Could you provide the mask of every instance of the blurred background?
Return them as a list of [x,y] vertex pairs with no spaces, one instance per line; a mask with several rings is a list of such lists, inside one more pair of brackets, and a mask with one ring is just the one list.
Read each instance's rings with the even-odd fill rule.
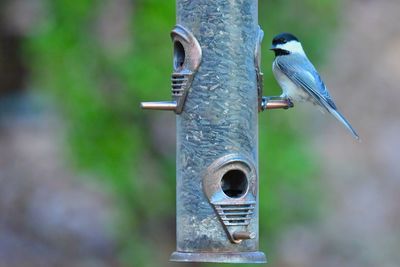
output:
[[[139,109],[139,101],[170,99],[169,78],[172,71],[172,45],[168,34],[175,24],[175,1],[149,0],[1,0],[0,5],[0,266],[14,267],[25,266],[187,266],[168,262],[169,255],[175,248],[175,116],[170,112],[145,112]],[[265,31],[263,61],[265,95],[281,94],[271,72],[272,54],[267,49],[274,34],[284,31],[295,33],[301,40],[310,58],[318,67],[339,107],[360,134],[362,142],[358,144],[338,122],[306,105],[299,105],[288,111],[268,111],[260,115],[260,249],[268,254],[269,266],[283,267],[322,266],[362,267],[375,266],[398,266],[400,259],[400,168],[399,109],[400,89],[400,28],[399,20],[400,4],[398,0],[364,0],[342,1],[316,0],[271,0],[259,2],[259,23]],[[213,266],[213,264],[187,264],[191,266]]]

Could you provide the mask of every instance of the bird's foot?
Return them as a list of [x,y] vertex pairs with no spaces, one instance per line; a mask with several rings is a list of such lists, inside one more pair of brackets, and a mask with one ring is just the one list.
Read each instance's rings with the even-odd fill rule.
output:
[[293,108],[294,106],[293,102],[288,98],[285,99],[285,100],[287,104],[287,107],[283,108],[286,109]]

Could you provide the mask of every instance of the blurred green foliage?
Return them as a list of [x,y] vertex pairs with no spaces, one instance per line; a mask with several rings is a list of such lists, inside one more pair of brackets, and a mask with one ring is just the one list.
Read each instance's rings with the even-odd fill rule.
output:
[[[172,70],[172,48],[169,32],[175,23],[175,1],[149,0],[133,0],[132,15],[130,19],[129,46],[120,53],[111,53],[100,46],[93,30],[97,12],[103,1],[84,0],[76,1],[63,0],[57,1],[47,0],[48,15],[37,28],[34,35],[26,42],[26,52],[30,55],[34,81],[37,87],[46,89],[52,96],[68,126],[67,144],[71,157],[77,168],[91,173],[107,185],[119,201],[120,214],[118,232],[121,243],[121,260],[129,265],[138,266],[151,266],[164,265],[168,258],[154,257],[153,251],[160,251],[160,242],[172,250],[174,246],[174,230],[170,229],[173,225],[175,204],[175,155],[163,156],[157,150],[151,140],[149,122],[156,114],[139,110],[139,101],[146,100],[169,99],[169,77]],[[301,125],[300,121],[305,121],[294,110],[266,112],[260,116],[260,247],[270,255],[274,248],[274,240],[285,227],[315,218],[319,202],[316,159],[309,148],[309,140],[302,131],[294,128]],[[272,0],[259,2],[259,22],[265,32],[263,61],[264,65],[265,83],[264,93],[268,95],[279,95],[280,91],[272,76],[270,65],[274,56],[267,50],[272,36],[283,31],[293,32],[301,39],[311,59],[315,62],[320,62],[332,37],[332,32],[336,26],[338,2],[327,0],[307,0],[301,1]],[[139,237],[143,232],[166,227],[168,234],[165,240]]]

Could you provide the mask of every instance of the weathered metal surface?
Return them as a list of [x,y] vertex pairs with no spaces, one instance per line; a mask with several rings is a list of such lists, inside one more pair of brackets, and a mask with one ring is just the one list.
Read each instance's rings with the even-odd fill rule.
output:
[[[192,33],[201,46],[202,58],[200,66],[193,78],[182,113],[177,116],[177,252],[172,254],[171,260],[178,261],[245,262],[265,262],[265,255],[258,251],[258,132],[257,119],[260,102],[259,98],[255,60],[256,48],[260,41],[258,22],[257,0],[177,0],[177,23]],[[205,186],[204,180],[209,175],[215,180],[209,191]],[[210,175],[210,169],[216,161],[220,167]],[[229,210],[235,213],[243,211],[247,214],[229,214]],[[233,237],[235,232],[240,232],[238,240]],[[238,160],[231,161],[233,154]],[[234,217],[243,215],[245,218]]]

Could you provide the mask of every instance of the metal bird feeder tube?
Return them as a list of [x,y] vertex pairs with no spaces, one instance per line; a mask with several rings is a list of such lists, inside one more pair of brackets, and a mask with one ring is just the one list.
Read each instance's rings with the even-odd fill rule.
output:
[[177,24],[171,34],[174,47],[174,69],[171,79],[172,101],[154,102],[142,102],[142,109],[175,110],[177,125],[176,193],[177,249],[171,256],[172,261],[218,262],[237,263],[263,263],[267,260],[263,252],[258,251],[258,179],[258,112],[270,108],[289,108],[291,103],[286,100],[262,97],[262,74],[260,70],[260,45],[263,34],[258,25],[258,0],[199,0],[195,1],[177,0]]

